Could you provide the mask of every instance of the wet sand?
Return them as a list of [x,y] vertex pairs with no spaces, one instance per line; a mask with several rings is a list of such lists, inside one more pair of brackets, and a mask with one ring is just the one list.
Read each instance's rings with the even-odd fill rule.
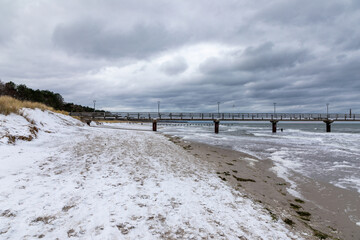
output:
[[234,188],[244,193],[250,198],[263,205],[275,221],[283,221],[294,231],[303,233],[302,236],[306,239],[360,239],[360,226],[355,224],[360,221],[360,194],[325,183],[320,183],[295,173],[290,180],[296,182],[297,188],[296,190],[301,193],[302,197],[295,197],[287,192],[287,188],[291,185],[283,179],[278,177],[271,169],[274,166],[272,161],[268,159],[258,159],[247,154],[232,150],[199,143],[184,141],[177,137],[168,136],[171,141],[179,145],[193,155],[210,165],[220,178]]

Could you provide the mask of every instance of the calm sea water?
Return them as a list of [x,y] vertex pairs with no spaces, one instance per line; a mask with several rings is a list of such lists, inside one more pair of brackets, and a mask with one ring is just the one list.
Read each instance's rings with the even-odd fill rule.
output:
[[[271,131],[271,123],[244,123],[226,124],[220,125],[220,134],[213,134],[214,129],[213,125],[209,126],[200,126],[196,125],[188,126],[162,126],[161,131],[170,134],[179,136],[185,139],[229,148],[248,153],[261,159],[268,158],[274,161],[278,170],[278,174],[282,177],[291,175],[294,171],[319,181],[324,181],[349,190],[360,192],[360,123],[332,123],[332,133],[325,133],[325,123],[311,123],[301,122],[293,123],[279,122],[278,125],[279,130],[274,135]],[[281,127],[285,130],[283,132],[279,131]]]

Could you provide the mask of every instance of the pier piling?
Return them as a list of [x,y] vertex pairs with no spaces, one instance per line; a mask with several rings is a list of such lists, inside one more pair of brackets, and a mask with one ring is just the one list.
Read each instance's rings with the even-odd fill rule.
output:
[[324,122],[326,125],[326,132],[331,132],[331,123],[335,122],[332,120],[324,120]]
[[277,124],[278,120],[273,120],[269,121],[272,123],[272,132],[275,133],[276,133],[277,129]]
[[220,123],[219,119],[215,119],[217,120],[214,120],[215,132],[215,134],[218,134],[219,132],[219,123]]
[[153,126],[152,124],[153,131],[157,131],[157,119],[153,119]]

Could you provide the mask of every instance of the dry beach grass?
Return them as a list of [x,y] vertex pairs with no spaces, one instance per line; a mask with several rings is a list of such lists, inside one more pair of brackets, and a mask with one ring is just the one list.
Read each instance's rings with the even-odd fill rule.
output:
[[54,110],[53,108],[41,103],[36,102],[24,101],[19,100],[9,96],[0,96],[0,113],[6,116],[10,114],[17,114],[25,118],[28,123],[29,131],[27,135],[17,135],[15,136],[6,132],[5,137],[8,138],[8,143],[13,144],[18,140],[28,141],[32,141],[36,137],[39,130],[34,124],[34,122],[26,116],[22,110],[27,108],[30,109],[39,109],[43,111],[46,110],[66,115],[68,115],[68,113],[64,111]]
[[20,109],[25,108],[35,109],[36,108],[43,110],[55,111],[54,110],[54,109],[45,105],[41,103],[26,101],[21,101],[16,99],[9,96],[0,96],[0,113],[6,115],[8,115],[12,113],[19,113]]

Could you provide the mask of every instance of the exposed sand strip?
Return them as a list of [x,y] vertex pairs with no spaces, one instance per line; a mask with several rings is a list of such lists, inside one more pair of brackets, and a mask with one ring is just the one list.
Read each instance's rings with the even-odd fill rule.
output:
[[[307,232],[313,236],[328,236],[329,239],[334,238],[358,240],[360,235],[360,227],[356,225],[357,219],[360,218],[360,201],[359,194],[324,183],[317,182],[296,174],[292,180],[296,182],[304,198],[298,199],[288,193],[287,188],[291,185],[269,170],[274,164],[269,160],[261,160],[240,152],[199,143],[184,141],[176,137],[169,136],[170,140],[181,146],[201,161],[207,162],[209,166],[212,166],[217,173],[220,179],[227,183],[235,189],[247,195],[253,200],[262,204],[274,218],[278,218],[284,220],[289,219],[295,223],[291,226],[298,232]],[[353,216],[353,221],[349,220],[349,215]]]

